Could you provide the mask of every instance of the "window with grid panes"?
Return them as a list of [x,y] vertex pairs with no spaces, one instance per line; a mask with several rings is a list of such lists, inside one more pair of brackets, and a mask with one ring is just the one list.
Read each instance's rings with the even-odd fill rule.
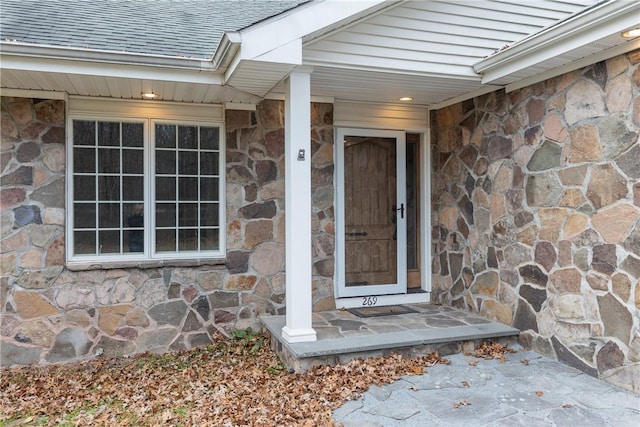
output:
[[73,117],[71,121],[72,137],[72,171],[71,260],[177,259],[223,256],[221,222],[223,205],[221,171],[225,170],[222,164],[220,127],[214,124],[179,122],[149,119],[131,120],[114,120]]

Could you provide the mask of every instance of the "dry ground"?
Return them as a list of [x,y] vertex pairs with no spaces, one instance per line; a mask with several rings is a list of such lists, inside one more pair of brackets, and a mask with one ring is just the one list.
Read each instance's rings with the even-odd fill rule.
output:
[[348,400],[356,398],[372,384],[390,383],[401,375],[422,374],[426,366],[447,361],[434,354],[426,358],[406,359],[396,355],[353,361],[345,365],[319,367],[306,373],[289,373],[269,347],[266,335],[237,330],[234,341],[221,338],[206,348],[161,355],[144,354],[126,358],[98,360],[80,364],[0,370],[0,426],[29,425],[114,425],[156,426],[160,425],[203,426],[334,426],[331,416],[333,410]]

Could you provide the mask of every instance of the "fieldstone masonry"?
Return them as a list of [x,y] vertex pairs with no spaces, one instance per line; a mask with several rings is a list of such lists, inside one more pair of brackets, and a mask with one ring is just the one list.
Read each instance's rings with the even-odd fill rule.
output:
[[[65,174],[65,105],[63,101],[2,97],[1,208],[1,289],[0,361],[3,366],[81,360],[99,356],[115,356],[148,351],[161,352],[206,345],[217,331],[227,333],[236,328],[257,327],[259,313],[283,313],[285,288],[284,271],[284,155],[283,102],[265,101],[254,111],[226,111],[227,149],[227,257],[225,265],[169,266],[150,268],[97,268],[84,271],[71,271],[64,267]],[[333,309],[334,226],[333,221],[333,121],[331,104],[313,104],[312,109],[313,250],[314,262],[313,291],[314,310]]]
[[[509,93],[499,91],[432,112],[433,167],[432,192],[433,302],[470,310],[522,329],[522,344],[613,383],[640,393],[640,72],[640,50]],[[223,265],[175,265],[150,268],[100,268],[73,272],[64,267],[65,107],[64,101],[3,97],[1,114],[0,275],[0,361],[3,366],[79,360],[147,351],[162,352],[208,344],[213,334],[256,325],[259,313],[283,313],[285,297],[284,234],[285,227],[283,102],[266,100],[254,111],[226,111],[227,257]],[[332,104],[312,104],[312,231],[314,312],[334,308],[333,279],[335,259],[333,125]]]
[[435,145],[432,194],[434,301],[473,311],[523,330],[522,342],[538,351],[627,389],[640,393],[640,50],[509,93],[499,91],[432,112],[432,140]]

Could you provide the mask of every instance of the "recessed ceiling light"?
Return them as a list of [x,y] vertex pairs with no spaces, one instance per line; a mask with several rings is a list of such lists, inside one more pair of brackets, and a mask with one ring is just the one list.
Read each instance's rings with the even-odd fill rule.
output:
[[159,95],[151,91],[152,92],[142,92],[141,95],[144,99],[154,99],[159,97]]
[[634,28],[629,30],[628,30],[621,33],[622,37],[627,38],[632,38],[639,37],[640,35],[640,28]]
[[398,100],[401,101],[405,102],[409,102],[414,100],[414,98],[410,96],[402,96],[404,97],[399,97]]

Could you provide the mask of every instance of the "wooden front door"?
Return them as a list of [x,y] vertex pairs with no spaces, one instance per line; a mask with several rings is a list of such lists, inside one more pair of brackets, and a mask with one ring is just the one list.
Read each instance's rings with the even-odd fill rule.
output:
[[341,238],[339,270],[339,296],[363,296],[402,293],[406,292],[406,253],[405,162],[405,133],[399,132],[344,129],[339,131],[339,166],[343,176],[339,183],[339,201],[338,232]]

